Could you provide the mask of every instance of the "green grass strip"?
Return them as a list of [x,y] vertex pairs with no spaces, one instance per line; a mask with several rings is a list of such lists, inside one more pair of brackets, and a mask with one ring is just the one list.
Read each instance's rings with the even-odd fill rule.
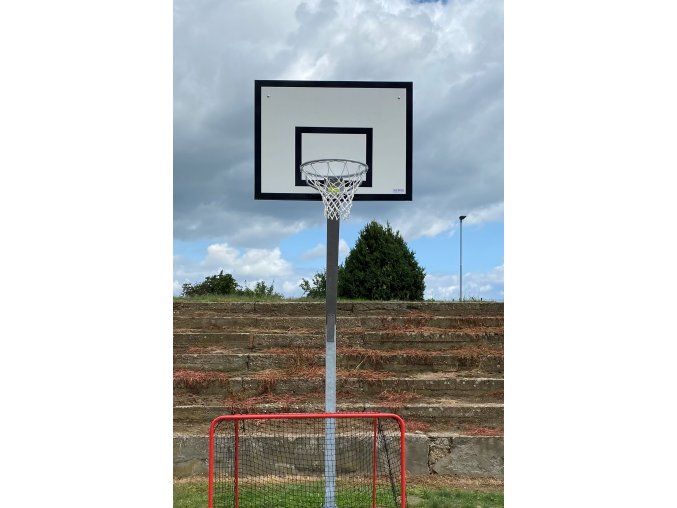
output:
[[[505,506],[503,492],[497,491],[492,492],[459,490],[445,488],[417,487],[408,487],[408,496],[412,503],[412,508],[497,508]],[[317,490],[303,486],[267,485],[265,489],[266,503],[277,508],[309,508],[322,506],[323,492],[320,485]],[[205,508],[208,504],[207,481],[203,482],[174,483],[174,508]],[[346,488],[340,490],[337,502],[339,508],[343,505],[355,506],[356,503],[365,504],[365,508],[371,507],[371,496],[369,488],[364,489]],[[239,507],[244,508],[251,508],[257,506],[251,492],[244,488],[241,493]],[[388,496],[386,492],[380,491],[378,496]],[[383,506],[391,506],[386,501]]]

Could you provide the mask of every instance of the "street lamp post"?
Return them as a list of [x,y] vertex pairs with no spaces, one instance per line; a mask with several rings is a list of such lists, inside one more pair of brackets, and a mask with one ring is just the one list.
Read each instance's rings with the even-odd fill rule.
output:
[[459,255],[460,263],[460,268],[459,272],[460,278],[460,283],[459,290],[460,292],[459,301],[462,301],[462,221],[467,217],[464,215],[460,216],[459,215],[460,227],[460,257]]

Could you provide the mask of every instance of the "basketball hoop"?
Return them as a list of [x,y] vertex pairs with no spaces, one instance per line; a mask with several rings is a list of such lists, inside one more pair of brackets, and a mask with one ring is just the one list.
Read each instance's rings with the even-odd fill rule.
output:
[[325,208],[324,216],[328,219],[336,220],[345,219],[349,217],[354,194],[358,186],[364,181],[368,168],[366,164],[357,161],[342,159],[323,159],[305,162],[299,166],[307,184],[320,192]]

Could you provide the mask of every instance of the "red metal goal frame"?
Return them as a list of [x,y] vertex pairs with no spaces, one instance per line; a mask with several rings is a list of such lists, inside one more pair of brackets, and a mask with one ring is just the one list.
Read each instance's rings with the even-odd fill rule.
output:
[[[220,416],[213,420],[210,426],[209,439],[209,508],[213,508],[214,470],[214,442],[216,426],[222,421],[232,421],[262,419],[300,419],[357,418],[374,420],[374,445],[373,452],[374,456],[373,465],[374,463],[372,494],[372,508],[376,508],[376,479],[377,425],[378,419],[391,418],[397,421],[400,429],[400,486],[401,508],[406,508],[406,483],[405,450],[405,426],[404,421],[399,415],[388,413],[285,413],[230,415]],[[234,482],[235,494],[235,506],[238,507],[238,430],[239,426],[235,424],[235,453],[234,464],[235,478]]]

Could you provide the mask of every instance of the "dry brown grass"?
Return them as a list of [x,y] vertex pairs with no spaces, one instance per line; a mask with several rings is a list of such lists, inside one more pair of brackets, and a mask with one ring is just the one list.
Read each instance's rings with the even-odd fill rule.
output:
[[504,486],[503,480],[491,478],[466,477],[455,475],[432,475],[427,474],[418,476],[408,476],[407,483],[410,486],[415,486],[435,488],[442,488],[457,489],[477,491],[502,491]]
[[324,366],[307,366],[298,369],[294,369],[288,372],[288,376],[290,377],[307,379],[308,380],[325,380],[325,370]]
[[364,362],[373,367],[382,365],[388,357],[382,350],[370,349],[358,347],[339,347],[336,354],[342,357],[352,358],[360,361],[355,368],[355,370],[359,369]]
[[[315,410],[321,411],[324,403],[324,391],[315,391],[302,394],[289,395],[269,392],[251,396],[240,394],[231,395],[224,403],[231,412],[244,414],[260,412],[259,406],[270,404],[275,404],[274,412],[287,412],[292,405],[301,406],[313,405],[319,408]],[[419,400],[423,397],[417,393],[405,391],[385,390],[379,394],[368,398],[369,403],[384,406],[393,412],[397,412],[408,403]],[[426,432],[431,428],[430,424],[421,421],[406,419],[407,431],[421,431]],[[341,391],[337,392],[337,399],[341,401],[361,400],[367,402],[363,395],[356,394],[351,391]]]
[[[325,380],[325,370],[324,366],[305,366],[307,367],[280,369],[268,369],[254,373],[252,377],[260,381],[275,382],[286,378],[295,379],[302,378],[306,380]],[[393,378],[395,374],[387,371],[357,370],[353,369],[337,369],[337,379],[356,379],[368,381],[375,381],[389,379]]]
[[[358,362],[353,370],[358,370],[364,366],[373,367],[381,367],[389,361],[395,358],[403,358],[410,359],[419,363],[432,363],[440,356],[453,356],[463,360],[475,360],[483,357],[496,356],[503,357],[503,349],[489,346],[470,346],[446,350],[430,350],[411,348],[389,349],[377,349],[354,346],[337,347],[337,357],[351,359]],[[324,351],[319,348],[269,348],[262,351],[267,354],[286,355],[292,355],[292,367],[296,369],[311,365],[324,357]]]
[[426,326],[433,316],[430,314],[418,311],[412,311],[405,316],[401,321],[394,321],[388,317],[383,317],[381,321],[384,330],[401,331],[416,329],[417,330]]
[[227,409],[233,414],[247,414],[260,412],[260,406],[268,404],[276,404],[275,412],[288,412],[291,406],[305,403],[308,399],[308,395],[294,395],[265,393],[265,394],[249,397],[231,396],[224,403]]
[[439,351],[429,350],[425,350],[410,348],[385,350],[360,347],[341,347],[337,349],[337,354],[343,357],[353,358],[360,361],[354,369],[358,369],[364,364],[373,367],[380,367],[389,360],[399,357],[404,357],[419,361],[423,360],[433,362],[434,358],[444,353]]
[[292,360],[292,366],[295,368],[300,368],[315,363],[318,357],[324,357],[324,350],[319,348],[295,347],[286,348],[274,347],[263,349],[261,352],[266,354],[291,356]]
[[[382,364],[388,359],[399,356],[405,356],[411,358],[431,358],[446,353],[439,351],[429,351],[411,348],[383,350],[356,346],[337,347],[337,357],[350,357],[364,360],[368,365],[377,366]],[[278,355],[290,355],[294,358],[293,365],[300,367],[316,362],[318,358],[324,358],[324,349],[318,348],[276,348],[263,348],[262,353]]]
[[226,373],[213,371],[175,370],[173,377],[176,386],[188,388],[192,389],[197,388],[202,388],[212,382],[222,382],[227,380],[231,377]]
[[480,426],[472,425],[468,425],[463,428],[463,434],[471,436],[486,436],[488,437],[503,436],[503,429],[499,428]]
[[234,350],[218,346],[189,346],[185,349],[185,353],[190,354],[230,354]]
[[422,397],[418,394],[413,392],[388,390],[383,390],[374,400],[389,408],[391,411],[395,412],[399,410],[408,403],[418,400]]
[[262,371],[257,372],[252,375],[252,378],[260,382],[261,389],[259,394],[271,393],[278,382],[288,376],[285,371],[277,369],[267,369]]
[[[446,334],[453,333],[458,334],[477,335],[502,334],[505,329],[501,326],[468,326],[449,328],[445,328],[429,326],[408,326],[398,325],[385,328],[379,331],[384,335],[406,333],[412,333],[412,332],[428,334]],[[343,333],[349,332],[354,333],[363,333],[366,331],[361,328],[351,328],[347,330],[342,330]]]
[[418,420],[408,419],[405,421],[406,431],[409,432],[418,432],[416,431],[424,432],[428,432],[432,426],[428,423],[424,422]]
[[391,372],[385,371],[362,370],[350,369],[338,369],[337,373],[337,377],[339,380],[344,379],[354,379],[366,381],[378,381],[392,379],[397,375]]
[[468,346],[460,348],[454,350],[453,354],[462,358],[474,358],[490,356],[499,356],[503,357],[503,350],[499,348],[487,346]]
[[267,369],[252,374],[252,378],[260,382],[261,388],[258,395],[261,395],[272,392],[277,383],[284,379],[291,378],[302,378],[308,380],[317,380],[324,379],[324,367],[308,367],[300,369],[291,367],[286,369]]

